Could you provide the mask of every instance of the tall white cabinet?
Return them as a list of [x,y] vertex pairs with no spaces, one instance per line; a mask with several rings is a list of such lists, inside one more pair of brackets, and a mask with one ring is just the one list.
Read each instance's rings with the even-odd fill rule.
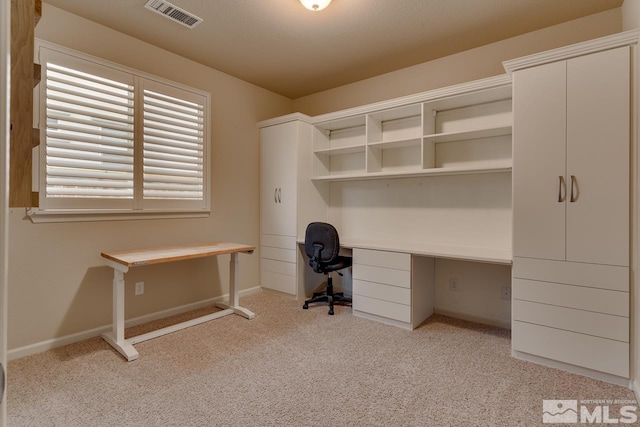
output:
[[631,145],[630,110],[632,103],[630,88],[632,47],[624,40],[621,46],[604,49],[594,45],[593,53],[588,52],[588,43],[581,50],[569,49],[563,60],[560,50],[541,56],[554,61],[536,64],[535,57],[504,65],[513,67],[514,108],[513,227],[513,262],[512,347],[514,351],[626,378],[629,374],[629,343],[630,149]]
[[299,297],[298,285],[299,261],[303,260],[296,241],[304,239],[304,231],[308,222],[326,220],[326,204],[323,200],[322,187],[312,184],[310,180],[312,126],[295,115],[291,115],[259,123],[261,135],[261,243],[260,247],[261,261],[261,287],[293,296]]

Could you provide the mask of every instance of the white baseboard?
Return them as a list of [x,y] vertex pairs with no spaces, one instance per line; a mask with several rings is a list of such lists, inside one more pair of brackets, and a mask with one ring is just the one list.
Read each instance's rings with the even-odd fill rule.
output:
[[511,329],[511,324],[510,320],[506,320],[488,317],[474,315],[435,307],[433,313],[445,316],[477,323],[499,327],[505,329]]
[[[558,369],[572,373],[592,378],[598,380],[618,385],[631,389],[635,389],[632,379],[621,377],[616,375],[605,373],[574,365],[569,364],[562,362],[514,350],[512,350],[512,356],[519,359],[545,366]],[[638,392],[636,390],[636,400],[638,396]]]
[[[104,332],[111,330],[111,324],[100,327],[48,340],[9,350],[7,353],[7,359],[12,360],[46,351],[55,348],[81,341],[101,335]],[[126,327],[131,327],[193,310],[212,305],[218,302],[222,302],[228,300],[228,293],[221,296],[176,307],[145,315],[127,320],[125,324]],[[259,286],[240,291],[239,295],[244,296],[259,292],[262,289]]]

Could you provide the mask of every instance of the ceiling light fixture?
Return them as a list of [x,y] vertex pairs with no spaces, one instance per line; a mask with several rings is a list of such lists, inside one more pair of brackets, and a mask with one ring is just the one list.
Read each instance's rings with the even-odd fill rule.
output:
[[333,0],[300,0],[304,7],[312,11],[318,11],[322,10],[328,6],[331,2]]

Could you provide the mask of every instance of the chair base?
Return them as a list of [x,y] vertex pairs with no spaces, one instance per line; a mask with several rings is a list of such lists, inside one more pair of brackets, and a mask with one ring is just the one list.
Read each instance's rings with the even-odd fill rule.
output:
[[322,292],[314,292],[312,298],[305,300],[302,308],[306,310],[309,308],[309,304],[319,302],[327,302],[329,305],[328,315],[334,315],[334,303],[338,303],[351,304],[352,300],[349,298],[344,296],[343,292],[334,293],[333,291],[332,278],[329,276],[327,283],[327,287],[326,291]]

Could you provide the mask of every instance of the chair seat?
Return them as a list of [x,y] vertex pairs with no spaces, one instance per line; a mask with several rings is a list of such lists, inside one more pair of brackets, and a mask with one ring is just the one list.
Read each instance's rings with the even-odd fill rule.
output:
[[322,265],[320,272],[325,273],[331,272],[343,269],[352,266],[352,258],[344,256],[339,256],[330,264],[326,264]]

